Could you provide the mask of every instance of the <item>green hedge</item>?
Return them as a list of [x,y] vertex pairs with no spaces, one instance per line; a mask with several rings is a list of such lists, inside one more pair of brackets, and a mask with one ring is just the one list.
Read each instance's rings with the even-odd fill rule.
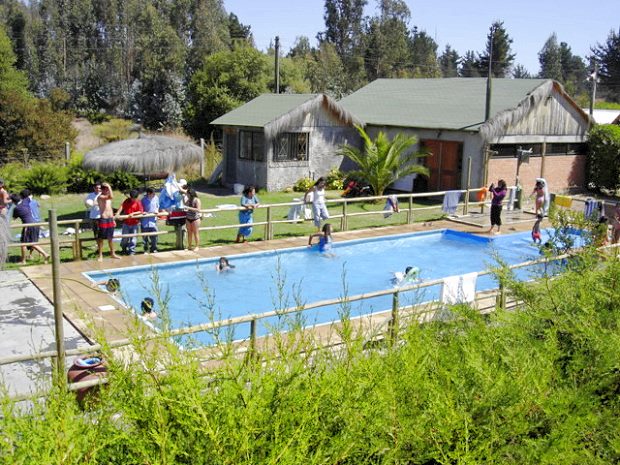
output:
[[597,125],[592,128],[589,133],[588,181],[596,189],[606,189],[616,192],[620,187],[620,126],[616,125]]

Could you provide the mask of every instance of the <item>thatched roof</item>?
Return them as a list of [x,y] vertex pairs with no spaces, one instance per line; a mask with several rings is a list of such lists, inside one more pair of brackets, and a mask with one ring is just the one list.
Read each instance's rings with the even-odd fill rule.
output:
[[489,141],[504,134],[506,128],[516,124],[527,116],[531,111],[555,92],[556,92],[566,99],[573,108],[587,121],[591,124],[593,122],[588,114],[583,111],[565,91],[562,86],[558,82],[551,80],[546,80],[534,89],[522,100],[514,107],[501,111],[480,126],[480,133],[484,140]]
[[165,172],[172,172],[190,164],[199,163],[203,156],[203,152],[200,146],[186,141],[164,136],[151,136],[141,135],[138,139],[129,139],[111,143],[97,148],[87,153],[84,158],[83,164],[85,168],[95,169],[102,172],[112,172],[118,170],[122,170],[138,174],[155,174]]
[[312,99],[308,100],[275,119],[264,126],[265,135],[269,138],[272,138],[283,132],[285,132],[291,128],[299,125],[305,114],[310,113],[322,108],[333,114],[337,119],[346,125],[363,125],[362,121],[338,104],[335,100],[328,96],[323,94],[318,94]]

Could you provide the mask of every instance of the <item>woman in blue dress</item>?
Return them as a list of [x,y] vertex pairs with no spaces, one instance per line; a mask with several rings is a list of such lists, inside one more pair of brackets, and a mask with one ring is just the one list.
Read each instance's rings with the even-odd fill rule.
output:
[[[253,224],[253,210],[259,207],[259,200],[256,195],[254,186],[250,185],[245,188],[242,194],[240,204],[243,209],[239,211],[239,224]],[[251,234],[253,229],[252,226],[244,226],[239,229],[236,240],[237,243],[244,242]]]

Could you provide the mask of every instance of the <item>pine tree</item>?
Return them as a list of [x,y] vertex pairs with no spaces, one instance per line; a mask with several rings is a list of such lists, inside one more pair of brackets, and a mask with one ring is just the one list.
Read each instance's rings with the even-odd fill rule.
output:
[[489,57],[492,51],[491,63],[492,61],[492,77],[507,77],[515,57],[511,52],[511,45],[513,41],[508,34],[503,25],[503,21],[495,21],[491,26],[487,35],[487,42],[485,51],[479,54],[478,63],[479,74],[484,77],[488,76],[489,64]]
[[601,82],[601,89],[610,101],[620,103],[620,28],[617,33],[612,30],[604,44],[597,44],[592,50],[594,56],[600,67],[599,71]]
[[460,57],[457,51],[452,49],[450,45],[446,44],[445,48],[442,54],[439,59],[440,69],[441,67],[442,76],[446,78],[458,76],[458,69]]
[[460,71],[459,73],[461,77],[467,77],[465,78],[474,77],[480,77],[480,73],[479,71],[480,65],[474,51],[470,50],[466,52],[461,61]]
[[553,79],[559,82],[563,83],[563,73],[560,48],[558,44],[556,33],[553,33],[547,40],[538,54],[538,57],[541,69],[540,68],[539,78],[549,79]]
[[530,73],[529,72],[525,67],[525,66],[521,64],[517,64],[514,68],[512,72],[512,77],[515,79],[530,79],[531,77]]
[[437,56],[437,50],[438,46],[434,39],[428,35],[425,31],[419,31],[415,26],[412,31],[412,40],[411,44],[413,67],[413,73],[414,77],[433,78],[440,77],[441,73]]
[[573,55],[570,46],[565,42],[560,42],[560,56],[562,67],[562,82],[568,93],[574,96],[582,95],[587,92],[587,71],[586,66],[582,58],[576,55]]

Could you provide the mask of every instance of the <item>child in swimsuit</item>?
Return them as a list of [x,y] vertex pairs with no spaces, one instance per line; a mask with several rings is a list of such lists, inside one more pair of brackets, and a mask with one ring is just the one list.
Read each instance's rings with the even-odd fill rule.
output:
[[542,243],[541,234],[541,230],[540,226],[543,218],[543,216],[541,213],[537,214],[537,219],[533,226],[531,234],[533,239],[534,243],[540,244]]
[[331,252],[333,240],[331,235],[332,231],[331,224],[327,223],[322,227],[322,232],[312,234],[309,236],[308,247],[311,247],[314,238],[319,238],[318,247],[320,252],[328,255],[332,255]]

